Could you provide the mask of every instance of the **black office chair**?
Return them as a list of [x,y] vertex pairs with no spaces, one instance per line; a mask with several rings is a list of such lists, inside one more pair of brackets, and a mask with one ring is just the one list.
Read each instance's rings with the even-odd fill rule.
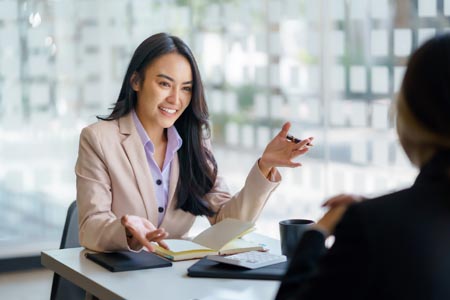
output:
[[[51,294],[50,300],[81,300],[85,299],[86,294],[84,290],[65,279],[55,273],[53,279]],[[78,234],[78,212],[77,208],[76,201],[73,201],[69,207],[66,218],[61,241],[60,249],[80,247],[79,239]]]

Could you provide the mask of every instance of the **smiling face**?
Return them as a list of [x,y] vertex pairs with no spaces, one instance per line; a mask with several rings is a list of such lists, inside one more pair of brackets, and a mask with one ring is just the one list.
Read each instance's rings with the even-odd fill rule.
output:
[[132,88],[137,94],[137,100],[136,113],[147,132],[151,138],[155,138],[157,134],[162,134],[163,130],[172,126],[189,104],[191,100],[193,80],[191,67],[189,61],[183,56],[177,53],[169,53],[158,58],[149,65],[145,71],[145,77],[143,80],[138,78],[138,73],[134,74],[131,79]]

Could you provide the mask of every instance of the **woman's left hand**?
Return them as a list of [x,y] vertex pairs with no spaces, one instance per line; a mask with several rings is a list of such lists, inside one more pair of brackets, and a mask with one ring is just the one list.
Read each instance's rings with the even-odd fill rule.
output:
[[288,122],[283,125],[282,130],[278,134],[266,147],[258,163],[262,173],[267,177],[273,168],[278,167],[289,167],[293,168],[301,166],[301,163],[291,161],[297,157],[308,152],[310,146],[313,139],[313,137],[306,138],[297,143],[291,141],[286,138],[288,134],[291,124]]

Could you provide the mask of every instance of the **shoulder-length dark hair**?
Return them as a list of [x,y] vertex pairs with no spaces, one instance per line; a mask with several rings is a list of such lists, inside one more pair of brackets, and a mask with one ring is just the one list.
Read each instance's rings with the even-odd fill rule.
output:
[[450,137],[450,124],[449,120],[450,116],[450,33],[442,34],[430,39],[417,49],[410,57],[403,81],[401,90],[410,109],[416,118],[426,127],[431,131],[446,137]]
[[217,166],[214,156],[205,145],[205,139],[210,138],[210,127],[208,122],[209,116],[208,109],[205,99],[204,88],[196,61],[190,49],[180,38],[164,33],[160,33],[151,36],[142,42],[135,51],[129,65],[117,100],[112,109],[112,113],[107,117],[96,117],[105,121],[115,120],[128,114],[137,106],[137,95],[131,84],[132,75],[136,72],[142,81],[145,76],[145,69],[158,58],[168,53],[177,53],[185,57],[189,62],[193,77],[192,96],[190,104],[174,124],[183,141],[182,147],[178,150],[178,155],[180,167],[180,179],[177,185],[177,207],[194,215],[204,215],[211,216],[215,213],[204,197],[213,187],[217,176]]
[[417,49],[410,57],[396,105],[397,111],[397,131],[401,144],[412,163],[419,167],[423,166],[438,152],[450,149],[450,34],[446,33],[432,38]]

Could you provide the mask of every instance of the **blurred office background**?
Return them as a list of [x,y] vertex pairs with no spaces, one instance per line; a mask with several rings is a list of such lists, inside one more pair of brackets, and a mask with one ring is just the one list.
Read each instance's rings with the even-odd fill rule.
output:
[[[95,116],[105,114],[116,99],[128,63],[134,50],[141,41],[152,34],[163,31],[178,35],[190,45],[198,61],[206,87],[213,131],[213,143],[220,172],[226,177],[233,193],[241,187],[250,168],[285,121],[292,121],[291,133],[298,137],[315,136],[314,146],[307,155],[299,159],[303,168],[282,170],[283,182],[270,200],[257,224],[260,231],[275,237],[278,233],[278,221],[287,218],[318,218],[321,214],[320,204],[327,197],[340,192],[349,192],[372,196],[410,185],[417,172],[409,163],[400,148],[396,137],[393,102],[399,89],[408,55],[427,38],[450,29],[450,0],[166,0],[0,0],[0,271],[8,269],[7,261],[26,265],[26,258],[36,257],[42,249],[58,247],[67,207],[76,197],[74,168],[80,129],[96,120]],[[207,225],[200,219],[198,228]]]

